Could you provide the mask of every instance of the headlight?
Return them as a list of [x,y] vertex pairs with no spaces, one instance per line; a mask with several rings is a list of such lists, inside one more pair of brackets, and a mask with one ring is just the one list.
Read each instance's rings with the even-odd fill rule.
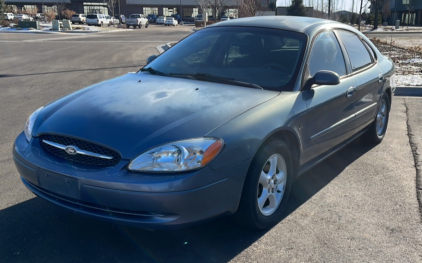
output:
[[215,138],[197,138],[169,143],[149,150],[139,156],[130,163],[129,170],[135,171],[154,172],[175,172],[193,170],[204,166],[217,156],[223,147],[224,143],[221,139]]
[[29,142],[32,136],[32,131],[34,123],[39,113],[42,109],[44,106],[37,109],[37,110],[30,115],[26,122],[24,131],[27,141]]

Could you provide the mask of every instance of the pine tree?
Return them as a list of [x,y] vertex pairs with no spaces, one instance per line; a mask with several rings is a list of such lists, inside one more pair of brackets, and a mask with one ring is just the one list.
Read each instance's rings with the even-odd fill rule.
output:
[[303,4],[303,0],[293,0],[291,6],[287,8],[287,14],[290,16],[306,16],[306,9]]
[[3,13],[7,12],[6,11],[6,5],[4,1],[5,0],[0,0],[0,22],[3,18]]

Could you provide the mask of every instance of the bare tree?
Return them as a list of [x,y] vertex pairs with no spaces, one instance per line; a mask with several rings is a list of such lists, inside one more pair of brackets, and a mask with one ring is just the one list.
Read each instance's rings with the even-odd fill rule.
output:
[[217,5],[217,8],[216,8],[221,19],[221,17],[223,12],[225,12],[229,7],[229,2],[231,1],[227,0],[218,0],[216,1]]
[[206,25],[206,18],[204,13],[205,9],[211,8],[210,7],[211,5],[210,0],[196,0],[198,3],[200,11],[201,10],[203,17],[204,28]]
[[237,0],[238,11],[239,13],[239,17],[248,17],[255,16],[257,12],[261,10],[262,7],[261,2],[260,0]]
[[[107,5],[109,9],[112,14],[113,19],[115,15],[115,9],[118,3],[118,0],[108,0]],[[120,19],[119,20],[120,22]]]
[[28,15],[29,16],[33,18],[35,18],[38,12],[38,8],[36,7],[28,9],[24,8],[23,13]]
[[68,9],[66,9],[62,11],[62,16],[69,20],[70,20],[73,15],[77,13],[76,12],[72,10]]
[[66,9],[66,2],[65,4],[64,0],[59,1],[61,2],[56,2],[56,4],[55,4],[57,8],[57,14],[59,15],[59,19],[61,19],[62,12]]
[[55,19],[56,14],[54,10],[52,9],[48,9],[50,10],[45,11],[43,14],[48,22],[50,22]]

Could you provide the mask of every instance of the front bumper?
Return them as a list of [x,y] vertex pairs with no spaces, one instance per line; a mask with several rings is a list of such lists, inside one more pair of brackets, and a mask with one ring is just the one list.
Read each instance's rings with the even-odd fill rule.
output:
[[246,173],[249,165],[248,161],[217,170],[212,170],[209,166],[196,171],[169,175],[136,173],[126,170],[129,160],[122,160],[115,166],[106,168],[102,167],[79,166],[61,159],[42,150],[36,137],[27,143],[24,135],[22,134],[16,139],[13,152],[15,164],[26,187],[35,194],[53,203],[77,213],[116,223],[152,229],[182,226],[204,221],[220,215],[234,213],[237,209]]

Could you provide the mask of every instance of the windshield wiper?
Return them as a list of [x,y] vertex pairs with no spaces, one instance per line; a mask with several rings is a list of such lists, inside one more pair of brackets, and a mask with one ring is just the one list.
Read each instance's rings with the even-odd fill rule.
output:
[[207,81],[225,84],[234,85],[252,88],[259,89],[263,90],[264,89],[260,86],[256,84],[239,81],[233,79],[216,76],[206,73],[186,74],[180,74],[170,73],[169,76],[185,78],[194,79],[203,81]]
[[168,76],[179,78],[193,79],[196,80],[198,79],[192,75],[188,74],[184,74],[170,73]]
[[147,67],[149,68],[143,68],[142,67],[141,72],[148,72],[154,75],[166,76],[166,74],[162,72],[156,70],[151,67]]

